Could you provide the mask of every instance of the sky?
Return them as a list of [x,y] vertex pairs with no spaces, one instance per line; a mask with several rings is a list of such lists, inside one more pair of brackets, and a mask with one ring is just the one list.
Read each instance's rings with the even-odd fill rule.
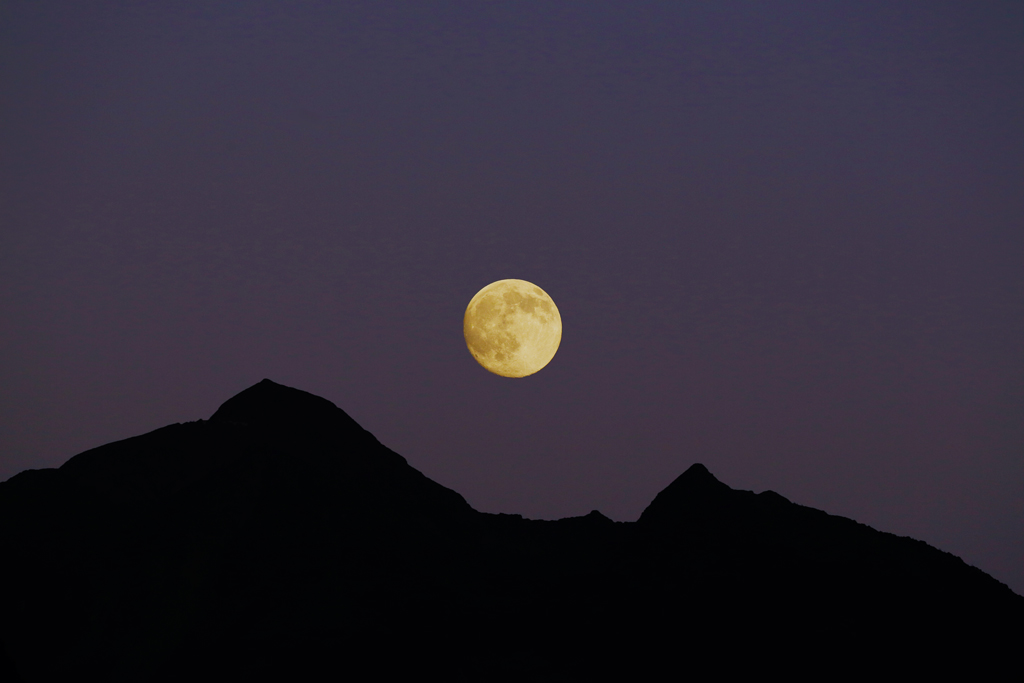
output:
[[[599,510],[615,520],[634,521],[658,492],[696,461],[734,488],[766,491],[952,552],[1024,595],[1024,4],[1013,1],[541,2],[6,2],[0,11],[0,481],[28,468],[55,467],[84,450],[174,423],[208,418],[223,401],[264,378],[326,397],[429,477],[459,492],[478,510],[553,519]],[[461,333],[465,308],[479,288],[506,277],[532,281],[553,297],[563,321],[562,345],[547,368],[521,380],[490,375],[471,358]]]

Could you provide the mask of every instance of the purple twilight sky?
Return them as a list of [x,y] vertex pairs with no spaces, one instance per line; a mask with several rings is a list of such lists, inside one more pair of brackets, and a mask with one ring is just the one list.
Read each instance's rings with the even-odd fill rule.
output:
[[[657,492],[695,461],[735,488],[764,490],[953,552],[1024,594],[1024,5],[1017,1],[715,2],[36,2],[7,0],[0,13],[0,481],[26,468],[54,467],[83,450],[176,422],[208,418],[221,402],[265,377],[329,398],[426,475],[462,493],[476,509],[552,519],[600,510],[616,520],[635,520]],[[560,309],[565,329],[559,353],[544,371],[519,381],[490,375],[472,359],[461,336],[464,308],[480,287],[502,278],[526,279],[546,289]]]

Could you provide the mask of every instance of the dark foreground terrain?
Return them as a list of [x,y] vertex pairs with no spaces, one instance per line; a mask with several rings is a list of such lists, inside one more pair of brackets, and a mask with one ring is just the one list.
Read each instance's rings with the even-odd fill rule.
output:
[[427,479],[327,400],[265,380],[227,401],[209,420],[176,425],[81,453],[57,469],[26,471],[0,485],[0,616],[5,657],[0,662],[0,679],[28,681],[356,680],[437,673],[465,680],[545,679],[725,677],[737,670],[791,672],[830,680],[852,669],[914,673],[952,667],[1020,673],[1024,599],[981,571],[936,548],[790,502],[778,494],[732,490],[697,463],[659,494],[636,523],[613,522],[599,513],[550,522],[475,512],[459,494]]

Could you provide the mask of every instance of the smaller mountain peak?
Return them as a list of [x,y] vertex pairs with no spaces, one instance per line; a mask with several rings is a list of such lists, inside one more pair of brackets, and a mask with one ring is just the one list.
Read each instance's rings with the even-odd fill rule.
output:
[[575,519],[577,519],[590,525],[597,525],[602,526],[615,523],[615,522],[599,511],[595,509],[586,515]]
[[701,463],[695,463],[658,494],[642,514],[638,521],[645,523],[668,521],[676,519],[695,507],[703,507],[721,500],[733,490],[720,481]]

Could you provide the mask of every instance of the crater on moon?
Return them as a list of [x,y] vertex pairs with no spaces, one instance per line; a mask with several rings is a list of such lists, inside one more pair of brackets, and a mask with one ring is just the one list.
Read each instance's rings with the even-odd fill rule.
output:
[[464,318],[464,334],[469,351],[482,366],[493,373],[507,377],[522,377],[536,373],[550,362],[558,348],[561,337],[561,320],[558,310],[550,296],[539,287],[524,280],[506,279],[489,284],[478,292],[469,303]]

